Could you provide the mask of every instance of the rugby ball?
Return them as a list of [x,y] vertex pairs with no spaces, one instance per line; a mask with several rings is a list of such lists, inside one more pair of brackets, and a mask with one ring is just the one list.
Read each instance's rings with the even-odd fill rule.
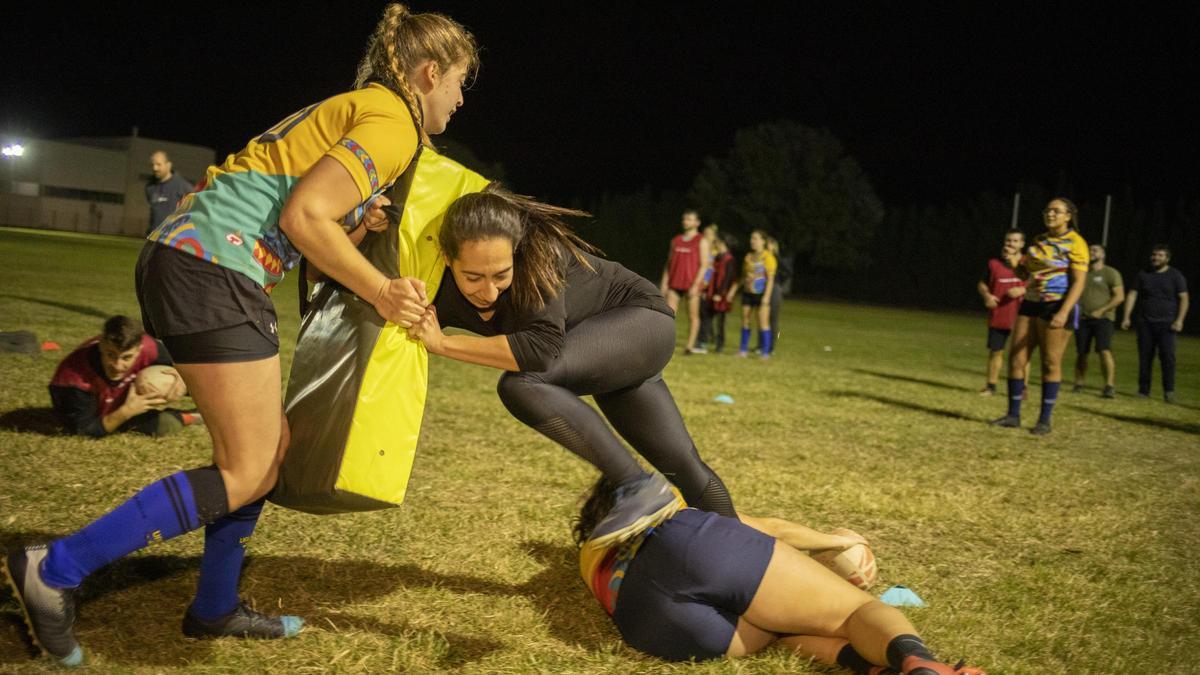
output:
[[181,376],[173,367],[162,365],[152,365],[138,372],[135,382],[135,386],[140,395],[156,394],[170,402],[177,400],[187,393],[186,386]]
[[[878,571],[875,555],[866,544],[856,544],[842,551],[827,551],[814,554],[812,558],[862,590],[867,590],[877,581]],[[859,536],[851,530],[843,529],[833,529],[830,534]]]

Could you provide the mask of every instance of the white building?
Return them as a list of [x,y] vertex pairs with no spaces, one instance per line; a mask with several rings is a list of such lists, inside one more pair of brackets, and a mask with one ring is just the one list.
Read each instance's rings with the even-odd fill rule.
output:
[[135,236],[144,236],[149,220],[149,207],[145,198],[145,186],[152,178],[150,155],[160,149],[171,158],[175,172],[194,184],[201,180],[207,167],[215,162],[215,150],[205,147],[137,136],[135,128],[133,136],[55,140],[31,139],[26,140],[4,139],[6,148],[19,141],[22,153],[6,153],[0,159],[0,225]]

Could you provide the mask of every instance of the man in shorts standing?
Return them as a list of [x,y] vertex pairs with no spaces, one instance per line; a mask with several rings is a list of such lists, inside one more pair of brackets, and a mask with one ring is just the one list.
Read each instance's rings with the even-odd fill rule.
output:
[[989,351],[986,386],[978,393],[983,396],[994,396],[999,374],[1003,361],[1005,347],[1025,291],[1025,282],[1016,275],[1016,268],[1020,261],[1025,242],[1024,233],[1018,229],[1012,229],[1005,233],[1004,243],[1000,256],[989,260],[983,276],[977,284],[977,289],[988,311],[988,331],[987,346]]
[[1101,370],[1105,380],[1102,397],[1115,398],[1115,359],[1111,347],[1115,318],[1115,309],[1124,301],[1125,295],[1122,277],[1118,270],[1105,264],[1106,251],[1102,245],[1092,244],[1089,249],[1090,267],[1080,304],[1082,316],[1075,333],[1077,357],[1073,392],[1082,392],[1088,365],[1088,357],[1093,339],[1100,358]]
[[710,248],[707,240],[698,232],[701,223],[698,211],[689,208],[682,213],[682,233],[673,238],[659,288],[672,311],[677,311],[680,299],[687,298],[689,322],[688,339],[684,354],[703,353],[707,350],[695,347],[700,327],[700,297],[707,270],[711,264]]

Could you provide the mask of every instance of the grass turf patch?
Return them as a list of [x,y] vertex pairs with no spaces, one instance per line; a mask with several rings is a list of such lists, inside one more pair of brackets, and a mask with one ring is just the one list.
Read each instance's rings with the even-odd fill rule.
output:
[[[939,655],[964,656],[995,673],[1175,672],[1200,648],[1200,586],[1188,561],[1200,541],[1198,472],[1200,441],[1200,372],[1196,339],[1180,339],[1178,405],[1133,398],[1137,359],[1132,334],[1117,334],[1118,399],[1100,399],[1096,363],[1087,392],[1061,394],[1052,435],[1042,438],[985,425],[1004,412],[1004,397],[980,398],[986,329],[983,317],[795,301],[786,304],[777,354],[770,362],[713,355],[676,358],[665,375],[701,452],[728,484],[740,511],[791,518],[821,528],[849,526],[871,539],[881,563],[880,591],[897,582],[916,590],[930,606],[907,612]],[[257,604],[305,616],[310,628],[289,642],[189,641],[177,626],[194,589],[202,538],[194,533],[154,547],[110,566],[85,583],[78,632],[93,669],[108,672],[380,672],[715,673],[832,672],[776,650],[732,662],[672,666],[628,650],[580,580],[568,532],[577,499],[595,476],[591,468],[508,416],[494,394],[496,371],[434,358],[428,409],[407,500],[401,509],[322,518],[268,506],[253,541],[242,591]],[[64,352],[0,357],[0,545],[9,546],[73,531],[166,473],[209,462],[209,437],[198,427],[159,441],[125,434],[97,440],[59,436],[47,415],[46,383],[65,351],[94,334],[109,313],[138,315],[131,274],[140,241],[0,229],[0,330],[28,329],[64,347]],[[37,672],[48,664],[31,658],[13,600],[0,592],[0,671]],[[294,277],[275,290],[286,373],[297,329]],[[1026,426],[1033,422],[1039,399],[1036,376],[1025,408]],[[719,392],[734,397],[732,406],[712,402]]]

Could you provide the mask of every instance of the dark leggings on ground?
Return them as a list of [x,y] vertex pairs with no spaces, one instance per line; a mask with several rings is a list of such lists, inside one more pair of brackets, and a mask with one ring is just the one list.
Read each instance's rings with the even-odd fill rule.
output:
[[1163,392],[1173,392],[1175,388],[1176,354],[1176,337],[1170,322],[1150,322],[1142,320],[1137,323],[1137,343],[1139,355],[1139,366],[1138,387],[1139,393],[1150,394],[1154,358],[1157,353],[1161,363]]
[[701,459],[661,373],[674,352],[675,328],[673,318],[655,310],[638,307],[620,307],[588,318],[567,331],[562,352],[546,372],[508,372],[499,380],[498,393],[505,406],[516,418],[593,464],[612,481],[622,483],[642,475],[640,466],[605,423],[604,419],[579,397],[591,394],[612,427],[645,459],[679,488],[688,505],[736,518],[730,496],[720,478]]

